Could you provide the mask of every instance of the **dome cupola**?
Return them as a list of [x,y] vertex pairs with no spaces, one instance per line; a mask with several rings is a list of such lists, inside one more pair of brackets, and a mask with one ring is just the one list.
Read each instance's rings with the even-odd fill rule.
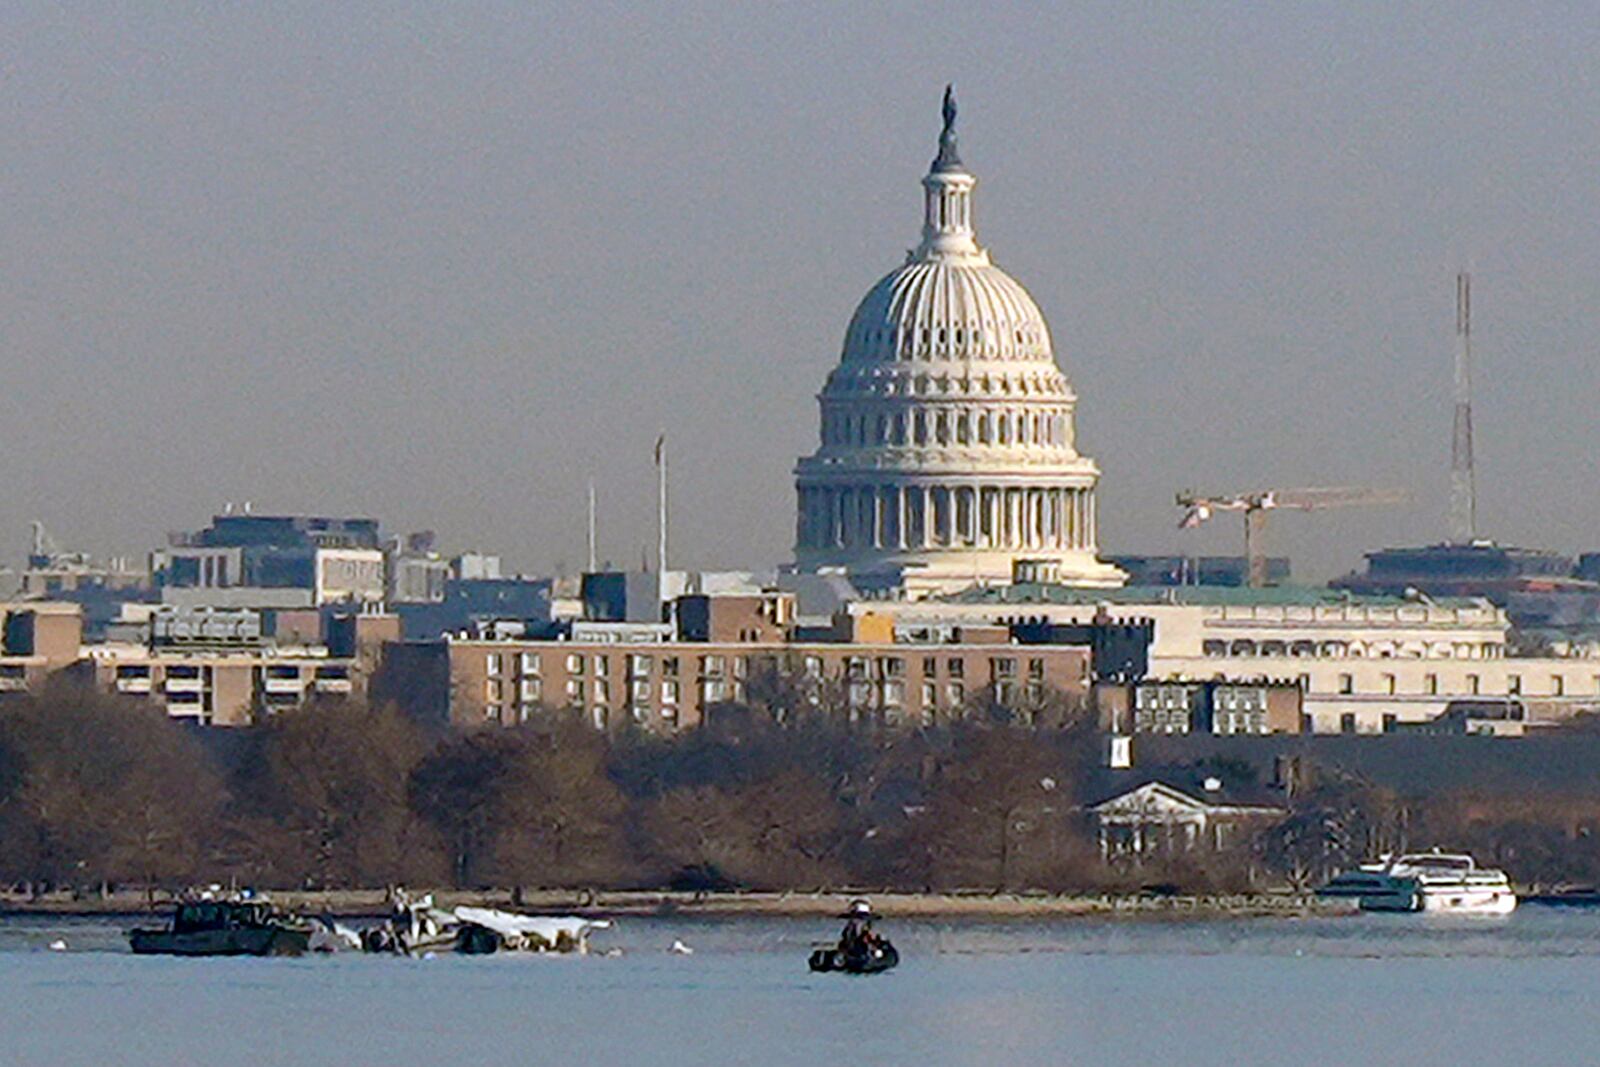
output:
[[978,243],[973,221],[975,179],[957,152],[955,94],[946,87],[938,152],[924,180],[924,217],[921,240],[900,267],[881,278],[860,302],[846,331],[841,358],[821,392],[821,447],[797,466],[800,507],[796,555],[799,568],[843,567],[867,583],[935,589],[981,581],[1009,581],[1017,557],[1059,560],[1064,580],[1095,585],[1121,584],[1121,572],[1095,559],[1094,462],[1075,451],[1075,394],[1055,361],[1050,330],[1034,299]]

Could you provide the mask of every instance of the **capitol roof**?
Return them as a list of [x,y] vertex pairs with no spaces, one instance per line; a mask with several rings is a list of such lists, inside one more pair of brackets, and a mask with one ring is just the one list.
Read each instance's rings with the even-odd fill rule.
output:
[[[1245,606],[1335,606],[1350,605],[1394,607],[1418,603],[1399,596],[1383,595],[1362,595],[1316,586],[1289,585],[1258,588],[1221,586],[1129,586],[1113,589],[1095,589],[1036,583],[1019,583],[1005,586],[976,586],[939,598],[941,602],[959,604],[1009,604],[1026,605],[1106,603],[1116,605]],[[1465,609],[1482,607],[1488,602],[1476,597],[1434,597],[1429,600],[1436,607]]]

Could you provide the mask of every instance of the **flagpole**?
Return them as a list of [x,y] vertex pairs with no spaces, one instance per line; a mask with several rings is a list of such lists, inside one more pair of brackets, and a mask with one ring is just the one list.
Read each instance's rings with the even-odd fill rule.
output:
[[668,564],[668,474],[665,433],[658,437],[655,453],[658,479],[658,535],[657,558],[658,582],[658,600],[664,604],[666,597],[666,575]]
[[595,573],[597,569],[596,493],[594,483],[591,479],[588,485],[587,525],[587,555],[588,573]]

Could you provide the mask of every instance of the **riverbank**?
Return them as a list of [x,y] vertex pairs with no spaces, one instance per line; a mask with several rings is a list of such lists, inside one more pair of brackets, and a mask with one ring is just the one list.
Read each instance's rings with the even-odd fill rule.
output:
[[[878,912],[888,918],[1061,919],[1090,917],[1193,918],[1298,917],[1335,914],[1350,910],[1338,903],[1290,892],[1237,895],[1048,895],[980,893],[915,894],[851,891],[762,893],[758,892],[700,893],[657,891],[578,892],[563,890],[524,891],[517,899],[508,891],[467,892],[447,890],[434,892],[440,907],[483,906],[530,912],[594,913],[615,916],[642,915],[814,917],[836,916],[853,896],[867,894]],[[122,891],[84,897],[61,892],[34,898],[18,894],[0,894],[0,914],[85,915],[134,915],[164,908],[172,899],[166,894]],[[272,891],[270,897],[284,906],[304,912],[354,918],[386,916],[391,900],[384,890]]]

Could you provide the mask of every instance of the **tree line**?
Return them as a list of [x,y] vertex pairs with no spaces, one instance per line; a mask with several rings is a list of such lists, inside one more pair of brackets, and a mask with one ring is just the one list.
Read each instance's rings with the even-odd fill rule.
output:
[[603,734],[556,710],[518,728],[430,731],[393,708],[345,701],[312,704],[249,729],[199,730],[136,701],[61,685],[0,705],[0,882],[24,888],[162,887],[221,881],[285,889],[376,888],[398,884],[469,889],[567,888],[1008,890],[1089,891],[1134,889],[1156,883],[1211,890],[1308,884],[1390,846],[1431,840],[1470,849],[1527,881],[1600,880],[1600,844],[1586,830],[1600,814],[1600,796],[1511,806],[1461,794],[1423,805],[1334,772],[1322,773],[1289,800],[1290,817],[1220,854],[1183,856],[1132,866],[1103,860],[1082,805],[1101,739],[1082,713],[1029,719],[992,706],[961,720],[921,730],[872,728],[811,707],[719,706],[696,731],[669,740],[642,733]]

